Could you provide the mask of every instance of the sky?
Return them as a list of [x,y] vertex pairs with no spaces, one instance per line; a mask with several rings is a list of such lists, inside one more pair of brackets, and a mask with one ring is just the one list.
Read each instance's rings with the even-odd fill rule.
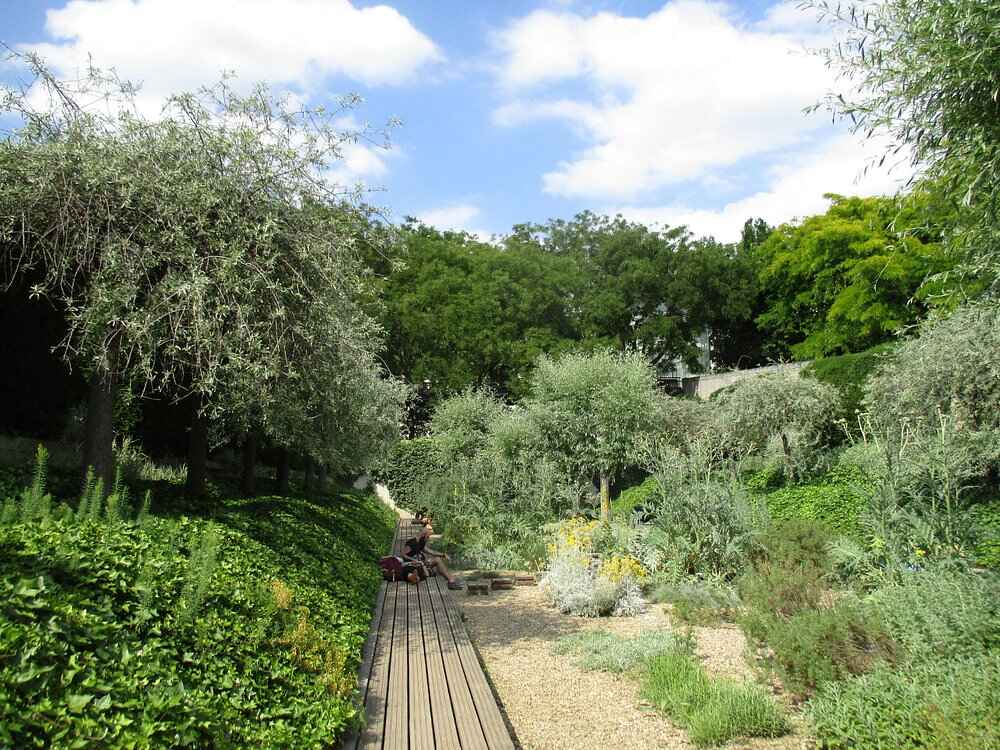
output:
[[[259,80],[318,106],[351,92],[363,98],[346,125],[400,123],[391,130],[389,150],[365,142],[347,150],[335,173],[343,182],[369,186],[368,201],[382,207],[394,222],[412,216],[438,228],[468,231],[485,238],[507,232],[514,224],[571,218],[583,210],[622,216],[654,226],[686,225],[694,233],[734,242],[746,218],[761,217],[773,225],[826,210],[825,193],[869,195],[893,193],[909,175],[906,164],[863,170],[885,147],[876,139],[866,142],[822,110],[808,115],[802,111],[841,85],[813,50],[830,44],[832,30],[794,2],[675,0],[391,0],[0,0],[0,40],[16,50],[39,52],[58,73],[72,77],[89,59],[141,86],[141,100],[153,112],[165,96],[217,81],[224,70],[236,73],[236,86],[248,88]],[[0,77],[13,82],[19,72],[0,68]]]

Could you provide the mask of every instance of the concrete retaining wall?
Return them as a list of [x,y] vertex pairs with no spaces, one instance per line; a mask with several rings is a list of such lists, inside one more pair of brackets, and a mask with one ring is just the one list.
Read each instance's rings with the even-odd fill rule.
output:
[[742,380],[760,375],[781,372],[788,372],[798,374],[810,361],[787,363],[744,370],[739,370],[722,373],[699,375],[695,391],[698,397],[706,399],[713,393]]

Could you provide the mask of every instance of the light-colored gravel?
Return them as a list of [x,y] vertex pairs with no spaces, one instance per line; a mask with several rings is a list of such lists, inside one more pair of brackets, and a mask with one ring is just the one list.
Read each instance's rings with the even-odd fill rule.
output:
[[[494,591],[488,596],[459,596],[468,629],[524,750],[601,750],[605,748],[625,748],[629,750],[693,748],[685,734],[640,699],[638,681],[633,677],[585,671],[573,665],[574,657],[552,654],[553,644],[562,636],[587,630],[606,630],[623,636],[670,627],[669,616],[661,606],[652,605],[639,617],[588,619],[562,615],[548,605],[538,587],[521,587],[507,591]],[[699,653],[707,670],[713,674],[740,677],[751,674],[743,655],[745,641],[741,632],[733,626],[714,628],[695,628]],[[727,747],[760,750],[796,750],[813,746],[801,733],[801,722],[797,722],[795,734],[774,740],[737,741]]]

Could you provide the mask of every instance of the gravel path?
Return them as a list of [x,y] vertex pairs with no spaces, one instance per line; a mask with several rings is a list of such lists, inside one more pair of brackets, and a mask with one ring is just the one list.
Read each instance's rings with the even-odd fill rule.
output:
[[[573,665],[574,657],[553,655],[551,646],[562,636],[587,630],[605,630],[621,635],[633,635],[643,631],[670,627],[669,617],[660,606],[652,606],[640,617],[587,619],[561,615],[548,605],[538,587],[522,587],[507,591],[495,591],[485,597],[460,595],[468,628],[524,750],[572,750],[622,748],[630,750],[691,748],[684,732],[640,700],[638,681],[631,677],[581,670]],[[744,638],[736,627],[695,628],[699,654],[710,673],[731,676],[750,675],[743,657]],[[760,750],[789,750],[813,747],[798,726],[792,735],[774,740],[737,741],[727,747]]]

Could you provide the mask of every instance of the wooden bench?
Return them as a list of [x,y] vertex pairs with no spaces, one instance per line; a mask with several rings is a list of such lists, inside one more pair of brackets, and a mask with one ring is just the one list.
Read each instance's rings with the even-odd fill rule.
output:
[[[359,675],[359,692],[364,705],[365,727],[346,736],[340,746],[346,750],[455,750],[472,748],[513,750],[514,745],[492,691],[479,662],[461,618],[458,606],[443,576],[434,576],[415,585],[404,582],[381,584]],[[392,553],[398,554],[405,539],[415,535],[421,527],[403,520],[398,525]]]

